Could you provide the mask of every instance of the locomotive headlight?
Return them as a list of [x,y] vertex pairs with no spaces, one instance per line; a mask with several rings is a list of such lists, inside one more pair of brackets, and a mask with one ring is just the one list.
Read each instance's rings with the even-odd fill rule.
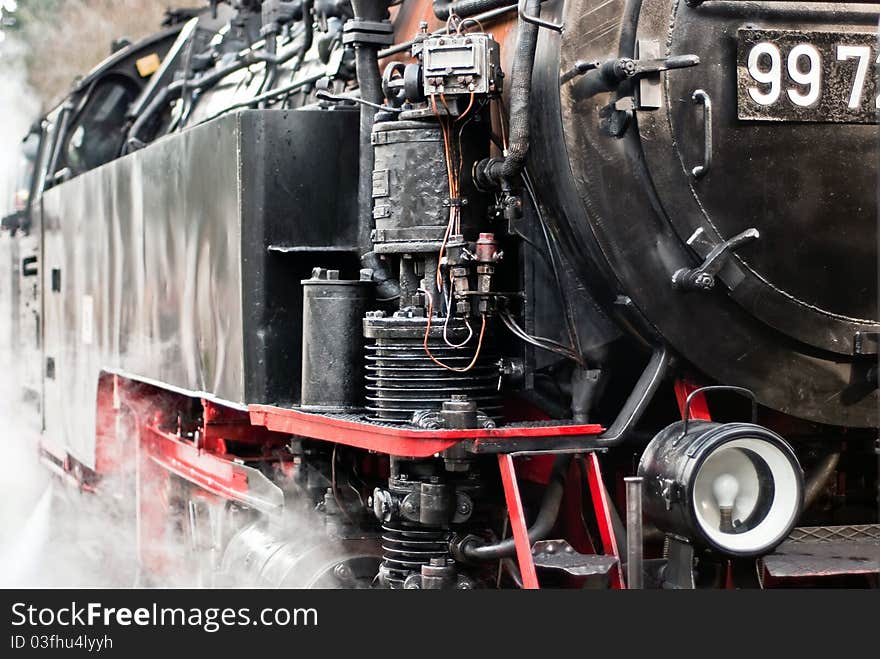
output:
[[663,430],[651,441],[640,462],[638,474],[644,477],[645,515],[662,530],[730,555],[751,556],[767,553],[787,537],[800,514],[803,496],[803,475],[795,454],[785,441],[771,430],[752,423],[718,423],[702,421],[677,422]]

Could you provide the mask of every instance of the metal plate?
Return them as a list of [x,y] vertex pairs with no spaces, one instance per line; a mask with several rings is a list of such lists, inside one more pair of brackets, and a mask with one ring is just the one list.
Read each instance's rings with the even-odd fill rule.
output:
[[843,542],[803,543],[784,542],[773,554],[765,557],[761,560],[769,575],[776,578],[821,577],[860,574],[880,574],[880,543],[872,542]]
[[877,90],[875,66],[878,58],[877,35],[870,33],[740,29],[737,34],[737,97],[738,117],[742,120],[841,123],[877,123]]
[[[95,401],[99,373],[108,370],[171,388],[240,404],[289,402],[298,398],[300,359],[302,287],[290,284],[308,276],[313,266],[342,264],[356,272],[357,258],[337,249],[354,245],[355,195],[339,194],[333,183],[356,178],[357,112],[312,110],[250,110],[230,114],[154,142],[148,147],[76,177],[47,191],[42,198],[45,357],[53,360],[54,378],[44,380],[47,434],[64,446],[68,453],[90,468],[95,466]],[[61,291],[51,291],[51,271],[61,271]],[[328,144],[335,144],[334,157],[314,158]],[[338,251],[284,251],[285,247],[333,248]]]

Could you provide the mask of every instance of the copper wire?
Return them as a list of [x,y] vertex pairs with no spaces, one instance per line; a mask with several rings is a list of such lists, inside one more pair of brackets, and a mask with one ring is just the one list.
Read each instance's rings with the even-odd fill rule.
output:
[[466,367],[454,367],[444,363],[435,357],[432,353],[428,345],[433,313],[433,298],[429,292],[423,289],[423,291],[428,299],[428,309],[426,330],[423,341],[423,348],[428,357],[436,364],[448,370],[455,372],[462,373],[470,371],[476,364],[481,352],[485,332],[487,324],[487,319],[485,314],[481,314],[481,327],[475,352],[471,361]]

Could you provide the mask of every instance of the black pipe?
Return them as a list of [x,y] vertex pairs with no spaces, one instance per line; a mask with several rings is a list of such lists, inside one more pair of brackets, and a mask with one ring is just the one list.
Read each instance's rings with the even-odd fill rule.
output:
[[389,301],[400,298],[401,290],[398,280],[392,276],[388,270],[384,261],[374,252],[371,251],[364,254],[361,258],[361,262],[364,268],[373,270],[372,280],[376,283],[376,296],[379,301]]
[[[530,546],[536,542],[545,538],[553,528],[557,519],[563,496],[565,483],[571,461],[571,455],[558,455],[554,463],[549,482],[545,491],[538,514],[534,522],[527,532]],[[466,559],[476,561],[493,560],[513,556],[516,550],[515,541],[512,537],[493,544],[479,544],[479,539],[474,536],[468,536],[457,548],[457,552],[461,553]]]
[[433,5],[433,10],[436,17],[441,20],[447,20],[452,13],[462,18],[467,18],[483,12],[501,7],[510,4],[510,0],[458,0],[449,2],[445,2],[441,0],[434,0]]
[[815,503],[835,472],[840,460],[840,451],[828,454],[809,476],[806,478],[804,490],[804,502],[802,510],[807,511]]
[[127,135],[124,147],[126,153],[139,148],[145,145],[140,136],[143,129],[148,122],[160,109],[164,107],[169,100],[172,93],[179,94],[182,92],[184,84],[183,80],[179,80],[171,83],[160,90],[132,124]]
[[610,427],[598,437],[595,443],[597,447],[610,447],[621,443],[632,430],[647,408],[660,385],[664,380],[669,360],[668,350],[664,344],[655,348],[648,363],[621,410]]
[[[302,42],[299,48],[292,50],[279,58],[275,52],[277,46],[275,33],[268,35],[266,41],[267,51],[271,56],[267,61],[266,74],[259,93],[269,92],[277,82],[280,66],[292,58],[297,56],[298,62],[293,66],[294,73],[298,70],[314,42],[314,20],[312,14],[313,0],[303,0],[303,24],[304,28]],[[257,106],[262,110],[267,105],[264,101]],[[268,47],[271,42],[271,49]]]
[[[523,171],[530,144],[530,117],[532,76],[536,51],[539,27],[533,23],[525,21],[521,16],[518,22],[518,35],[511,78],[509,97],[509,139],[507,155],[500,159],[493,158],[482,161],[477,168],[477,178],[482,187],[487,188],[500,187],[510,182]],[[523,13],[532,16],[538,16],[540,12],[541,0],[524,0]]]
[[[504,16],[508,13],[515,11],[517,8],[517,4],[510,4],[514,0],[510,0],[496,9],[475,15],[473,18],[478,21],[485,27],[491,22]],[[379,58],[382,59],[398,53],[409,51],[416,42],[414,39],[395,44],[379,51]],[[432,37],[446,34],[446,28],[445,26],[431,33]]]
[[[358,195],[358,245],[362,254],[370,251],[372,247],[371,234],[373,226],[372,209],[372,184],[373,152],[371,136],[376,109],[366,104],[360,104],[360,145]],[[379,45],[358,43],[354,45],[356,50],[356,70],[361,99],[376,104],[381,104],[383,100],[381,77],[378,64]],[[351,0],[355,20],[380,21],[386,19],[387,7],[385,0]]]

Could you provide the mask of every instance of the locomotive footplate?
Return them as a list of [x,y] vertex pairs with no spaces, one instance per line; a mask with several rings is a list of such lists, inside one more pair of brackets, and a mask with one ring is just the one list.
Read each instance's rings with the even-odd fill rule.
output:
[[536,447],[550,451],[565,451],[580,446],[586,451],[592,449],[589,440],[599,436],[605,431],[601,425],[542,421],[512,423],[496,428],[424,430],[413,426],[388,424],[364,420],[360,415],[311,414],[300,410],[263,405],[250,405],[249,412],[252,423],[273,431],[378,451],[401,457],[428,457],[445,450],[462,441],[468,441],[468,450],[474,453],[515,452]]

